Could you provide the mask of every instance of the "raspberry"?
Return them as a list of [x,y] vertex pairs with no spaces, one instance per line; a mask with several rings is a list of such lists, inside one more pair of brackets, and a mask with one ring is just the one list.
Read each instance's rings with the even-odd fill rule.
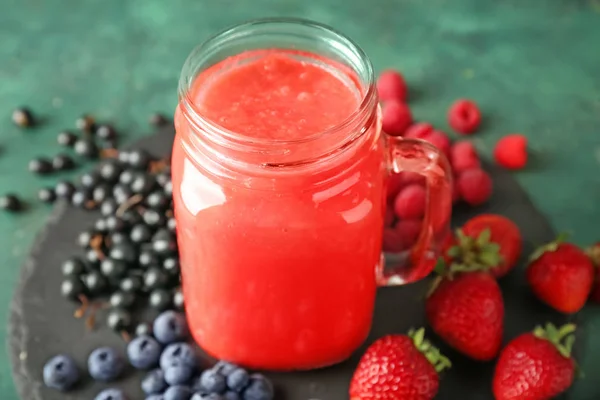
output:
[[452,203],[454,204],[458,202],[461,198],[460,192],[458,186],[458,179],[455,178],[453,181],[452,196]]
[[421,139],[430,143],[439,149],[443,153],[448,156],[451,144],[450,140],[446,134],[441,131],[436,130],[432,131]]
[[388,181],[387,194],[388,203],[392,205],[397,195],[403,187],[413,184],[425,185],[425,177],[417,173],[406,171],[404,171],[399,173],[395,173],[390,176]]
[[494,157],[497,164],[508,169],[521,169],[526,165],[528,157],[527,150],[527,138],[520,134],[511,134],[506,136],[505,136],[498,141],[494,149]]
[[382,250],[386,252],[398,252],[403,250],[402,240],[401,236],[399,232],[392,228],[386,228],[383,233],[383,237]]
[[426,198],[426,191],[421,185],[411,184],[402,189],[397,196],[394,202],[394,211],[399,218],[410,219],[420,218],[424,215]]
[[424,122],[419,122],[421,123],[416,123],[407,128],[403,136],[406,138],[418,139],[422,139],[431,133],[434,129],[432,125],[428,123]]
[[415,172],[405,171],[402,172],[398,174],[400,179],[401,184],[400,188],[413,184],[416,184],[424,186],[426,181],[425,176],[422,175]]
[[384,223],[385,227],[391,227],[394,223],[395,219],[395,215],[393,209],[388,207],[387,206],[385,214],[385,218]]
[[415,219],[407,219],[399,221],[394,228],[399,235],[401,245],[403,249],[407,249],[411,247],[416,243],[418,238],[421,231],[422,224],[421,220]]
[[402,135],[412,122],[412,115],[410,109],[406,104],[396,101],[390,101],[383,106],[382,119],[382,128],[388,135],[397,136]]
[[473,144],[467,141],[458,141],[453,144],[450,150],[450,162],[455,173],[459,173],[469,169],[480,168],[480,162],[478,154]]
[[461,173],[459,176],[457,184],[461,198],[470,205],[475,206],[483,204],[490,198],[492,191],[492,181],[489,175],[483,170],[477,168],[467,170]]
[[382,72],[377,81],[377,90],[381,101],[384,102],[396,100],[396,101],[405,102],[407,95],[407,88],[403,77],[399,72],[392,70],[389,70]]
[[469,100],[462,99],[456,101],[450,108],[448,114],[448,120],[449,124],[456,132],[464,134],[470,134],[476,131],[481,121],[481,114],[476,104]]

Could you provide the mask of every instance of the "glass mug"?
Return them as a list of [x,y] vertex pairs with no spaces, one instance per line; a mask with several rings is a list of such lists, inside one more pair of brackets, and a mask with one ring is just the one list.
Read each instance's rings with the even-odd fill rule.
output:
[[[185,62],[179,85],[179,102],[175,115],[176,134],[172,156],[173,193],[186,311],[191,333],[200,346],[214,357],[258,369],[295,370],[318,368],[341,362],[363,343],[370,329],[377,286],[398,285],[419,280],[431,272],[449,226],[451,206],[451,173],[446,159],[434,146],[422,141],[390,137],[381,132],[381,116],[372,66],[364,52],[351,40],[328,27],[308,21],[289,19],[269,19],[249,22],[224,31],[197,47]],[[358,108],[345,117],[342,123],[302,138],[258,138],[227,129],[207,115],[207,88],[221,77],[225,83],[231,71],[274,54],[324,69],[344,82],[357,97]],[[425,176],[428,197],[422,230],[415,246],[390,256],[385,264],[381,253],[386,199],[386,184],[391,173],[414,172]],[[331,98],[334,109],[339,98]]]

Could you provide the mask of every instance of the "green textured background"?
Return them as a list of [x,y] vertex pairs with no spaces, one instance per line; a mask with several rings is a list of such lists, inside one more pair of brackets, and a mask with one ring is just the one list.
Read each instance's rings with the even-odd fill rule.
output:
[[[420,1],[366,0],[277,1],[261,0],[130,0],[3,0],[0,9],[0,192],[16,191],[33,203],[30,211],[16,216],[0,213],[0,321],[5,321],[18,270],[39,227],[43,225],[49,209],[34,202],[37,187],[52,183],[59,177],[41,178],[27,173],[27,161],[35,156],[57,153],[56,135],[62,128],[71,128],[80,112],[91,112],[100,119],[112,120],[131,139],[150,130],[147,125],[148,114],[157,110],[170,114],[175,106],[178,74],[188,52],[210,34],[238,21],[265,16],[299,16],[330,24],[358,41],[371,57],[377,71],[387,67],[399,68],[411,84],[411,102],[416,118],[431,121],[446,130],[445,111],[456,97],[474,98],[485,113],[485,126],[473,141],[488,158],[495,141],[505,133],[522,132],[530,138],[531,166],[516,175],[541,211],[547,215],[556,229],[573,231],[575,241],[584,245],[600,237],[600,8],[600,1],[441,0]],[[585,309],[586,351],[579,360],[587,377],[576,384],[574,400],[599,400],[600,386],[594,382],[600,375],[600,334],[600,309]],[[21,131],[10,124],[11,109],[22,104],[30,105],[46,122],[36,130]],[[16,399],[7,356],[0,356],[0,399]],[[6,328],[0,329],[0,342],[5,342]]]

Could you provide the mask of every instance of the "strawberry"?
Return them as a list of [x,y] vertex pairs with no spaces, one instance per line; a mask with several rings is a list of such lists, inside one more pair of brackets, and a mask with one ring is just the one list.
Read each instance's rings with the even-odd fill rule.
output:
[[592,291],[590,295],[590,300],[600,304],[600,241],[587,249],[586,253],[590,258],[595,267],[596,274],[594,284]]
[[497,278],[504,276],[514,268],[520,257],[522,250],[522,237],[519,229],[516,224],[506,217],[495,214],[481,214],[467,221],[457,233],[458,242],[455,247],[451,248],[448,253],[456,262],[470,264],[477,262],[491,267],[490,272]]
[[594,267],[589,257],[578,247],[573,244],[564,242],[564,235],[560,235],[555,241],[543,246],[534,252],[527,270],[527,279],[535,295],[546,304],[561,312],[568,314],[577,312],[584,306],[589,296],[594,280]]
[[433,290],[427,298],[425,307],[427,319],[434,332],[452,347],[473,359],[481,361],[487,361],[492,359],[498,354],[502,342],[504,322],[504,305],[501,291],[495,278],[480,266],[469,266],[454,264],[447,268],[441,260],[436,267],[436,271],[442,275],[434,282]]
[[569,388],[573,382],[576,366],[575,362],[571,357],[571,352],[575,337],[574,336],[575,326],[571,324],[566,325],[558,329],[551,324],[547,324],[545,329],[538,327],[532,332],[520,335],[507,344],[501,353],[497,363],[493,380],[493,392],[496,400],[545,400],[554,398]]
[[350,400],[428,400],[433,399],[438,390],[439,384],[438,374],[444,369],[451,366],[450,361],[444,356],[424,338],[424,329],[410,332],[406,335],[388,335],[377,340],[368,348],[362,357],[352,378],[349,391]]

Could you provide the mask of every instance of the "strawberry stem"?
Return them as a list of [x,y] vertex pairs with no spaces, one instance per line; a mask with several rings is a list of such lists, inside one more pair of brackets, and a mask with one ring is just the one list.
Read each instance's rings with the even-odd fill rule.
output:
[[596,267],[600,267],[600,243],[596,243],[596,244],[591,246],[585,250],[586,255],[590,258],[592,262]]
[[490,229],[483,229],[476,238],[464,234],[460,228],[456,232],[457,245],[454,246],[447,250],[447,255],[456,261],[453,265],[453,269],[457,272],[470,272],[478,270],[488,270],[499,265],[502,261],[499,244],[490,241],[491,237],[491,233]]
[[551,323],[547,323],[545,327],[537,326],[532,333],[537,337],[541,339],[547,340],[552,343],[563,357],[567,358],[571,358],[572,349],[575,341],[575,337],[574,333],[576,329],[576,324],[567,324],[559,328]]
[[451,367],[451,363],[449,359],[443,355],[441,353],[437,348],[432,345],[430,341],[425,338],[425,328],[421,328],[417,330],[412,329],[408,332],[408,336],[412,339],[415,346],[435,368],[436,372],[441,373],[443,370]]
[[544,253],[549,252],[553,252],[558,249],[559,245],[567,241],[570,235],[568,232],[564,232],[559,234],[555,240],[541,246],[536,249],[530,256],[529,261],[532,262],[536,260],[541,257]]

